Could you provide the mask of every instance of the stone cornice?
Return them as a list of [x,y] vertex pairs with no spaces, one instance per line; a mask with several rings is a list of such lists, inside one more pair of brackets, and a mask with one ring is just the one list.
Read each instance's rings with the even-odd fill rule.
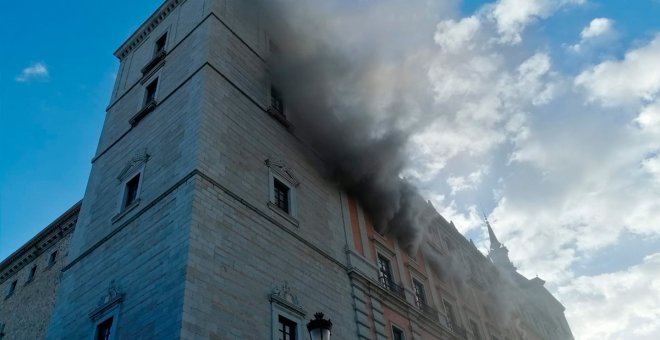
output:
[[75,220],[79,212],[82,201],[79,201],[25,244],[0,263],[0,283],[4,282],[11,277],[17,272],[38,257],[45,250],[58,242],[61,238],[70,233],[75,229]]
[[121,61],[150,34],[173,10],[179,5],[187,0],[167,0],[118,48],[114,54]]

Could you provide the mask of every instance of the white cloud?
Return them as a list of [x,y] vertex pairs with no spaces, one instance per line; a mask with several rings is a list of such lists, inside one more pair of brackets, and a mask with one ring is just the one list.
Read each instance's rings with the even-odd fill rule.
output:
[[606,105],[614,105],[628,103],[636,103],[640,101],[652,101],[657,97],[660,90],[660,69],[657,64],[660,59],[660,35],[658,35],[650,43],[627,52],[624,59],[619,61],[608,61],[594,66],[578,75],[575,79],[575,84],[587,91],[590,100],[600,102]]
[[451,176],[447,178],[447,183],[451,189],[451,194],[454,195],[458,192],[466,190],[475,189],[479,185],[481,181],[483,176],[487,173],[487,169],[483,168],[464,176]]
[[581,31],[580,36],[581,37],[580,42],[568,47],[574,52],[582,52],[586,48],[605,43],[611,41],[616,35],[613,25],[613,20],[606,18],[595,18]]
[[39,62],[31,65],[22,70],[20,74],[15,78],[16,81],[21,82],[27,82],[33,80],[43,80],[48,79],[49,75],[48,69],[45,64]]
[[480,20],[476,17],[472,16],[464,18],[459,21],[449,20],[444,21],[438,24],[436,32],[434,36],[435,42],[442,48],[447,51],[452,52],[458,51],[466,47],[472,48],[474,42],[473,39],[480,27]]
[[574,280],[568,285],[559,289],[560,298],[570,307],[566,312],[576,339],[596,339],[600,340],[613,339],[660,339],[660,274],[660,252],[644,258],[642,263],[623,271],[588,277],[580,277]]
[[496,22],[501,42],[516,44],[522,41],[521,35],[526,26],[539,18],[546,18],[560,8],[569,5],[585,3],[585,0],[498,0],[489,10],[488,16]]
[[580,35],[582,39],[589,39],[593,38],[607,34],[611,32],[613,28],[613,23],[611,19],[605,18],[596,18],[591,21],[589,25],[583,29]]

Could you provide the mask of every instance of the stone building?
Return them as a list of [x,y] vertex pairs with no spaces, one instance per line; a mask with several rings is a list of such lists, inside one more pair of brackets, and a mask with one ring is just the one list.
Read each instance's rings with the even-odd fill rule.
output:
[[376,232],[363,208],[352,198],[320,174],[315,165],[319,162],[292,132],[282,100],[269,81],[267,62],[272,46],[253,2],[238,0],[167,0],[115,53],[121,62],[83,201],[61,273],[55,306],[48,320],[47,339],[306,339],[305,323],[318,311],[333,319],[333,339],[572,339],[560,305],[542,286],[541,280],[527,280],[511,269],[497,264],[495,247],[490,258],[484,256],[428,204],[425,241],[416,249],[403,249],[394,238]]
[[75,227],[80,207],[80,202],[78,202],[19,249],[12,254],[0,264],[0,339],[41,339],[45,337],[48,326],[48,322],[54,306],[56,292],[59,282],[60,272],[67,258],[67,252],[70,240]]

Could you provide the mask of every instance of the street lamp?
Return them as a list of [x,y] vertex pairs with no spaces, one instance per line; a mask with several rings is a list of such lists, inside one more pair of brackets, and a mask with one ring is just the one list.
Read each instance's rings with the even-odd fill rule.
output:
[[332,326],[332,322],[328,319],[328,320],[323,319],[324,315],[323,313],[314,313],[315,319],[310,320],[310,321],[307,325],[311,340],[330,340],[331,330]]

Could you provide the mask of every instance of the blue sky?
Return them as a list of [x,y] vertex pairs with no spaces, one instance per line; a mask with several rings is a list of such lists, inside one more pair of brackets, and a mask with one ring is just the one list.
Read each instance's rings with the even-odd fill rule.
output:
[[[528,276],[539,274],[567,307],[567,316],[578,339],[660,339],[660,184],[660,1],[538,0],[437,0],[443,10],[430,25],[434,31],[419,33],[429,41],[429,83],[443,112],[456,112],[438,118],[411,140],[413,160],[407,174],[440,211],[485,252],[487,238],[479,212],[485,210],[516,265]],[[118,64],[112,53],[158,6],[161,1],[38,1],[0,2],[0,41],[5,48],[0,65],[0,257],[5,258],[82,197]],[[414,7],[425,1],[401,1],[399,6]]]

